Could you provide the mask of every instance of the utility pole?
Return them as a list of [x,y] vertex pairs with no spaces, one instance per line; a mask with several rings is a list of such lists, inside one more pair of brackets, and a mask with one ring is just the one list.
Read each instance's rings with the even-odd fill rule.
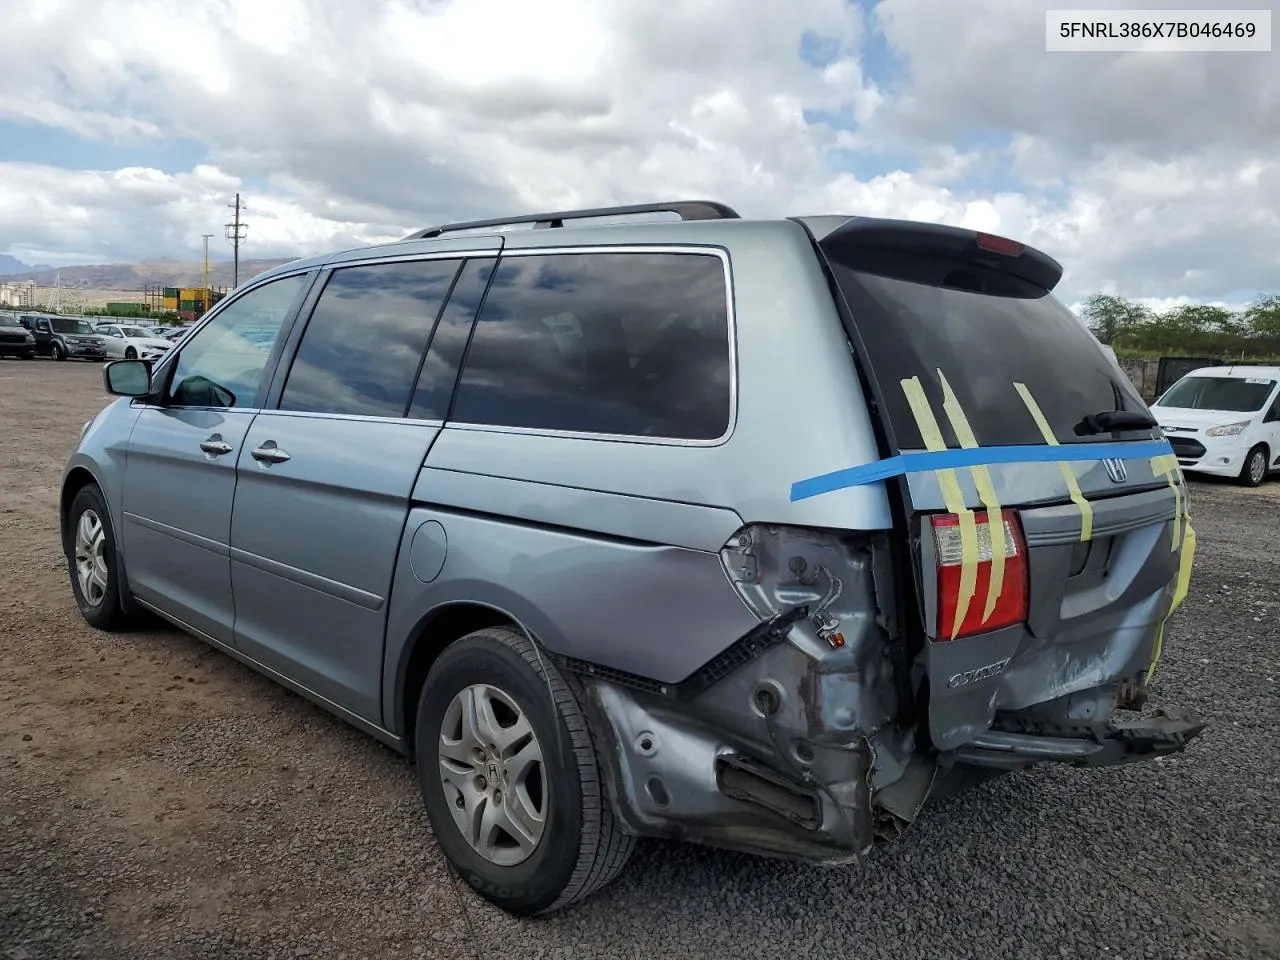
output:
[[233,281],[233,290],[238,284],[239,247],[244,238],[247,231],[247,225],[242,223],[240,218],[242,207],[240,194],[236,193],[233,203],[227,205],[234,209],[234,221],[225,225],[226,239],[232,243],[234,252]]
[[203,262],[202,291],[203,308],[201,312],[207,312],[211,304],[211,295],[209,283],[209,272],[208,249],[209,241],[213,234],[203,234],[204,259]]

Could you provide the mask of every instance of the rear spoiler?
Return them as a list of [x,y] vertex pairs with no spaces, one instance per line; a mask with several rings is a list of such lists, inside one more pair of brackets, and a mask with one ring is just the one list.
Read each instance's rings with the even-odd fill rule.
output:
[[813,232],[821,248],[835,261],[857,261],[867,254],[901,253],[913,257],[937,257],[956,263],[992,270],[1015,277],[1048,292],[1053,290],[1063,274],[1063,266],[1046,254],[1032,247],[1003,237],[962,228],[924,222],[852,216],[828,231],[821,229],[830,225],[831,217],[797,218]]

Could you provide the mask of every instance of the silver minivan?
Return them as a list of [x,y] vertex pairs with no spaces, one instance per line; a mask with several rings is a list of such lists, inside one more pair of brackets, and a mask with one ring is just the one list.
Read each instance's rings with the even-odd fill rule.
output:
[[433,830],[450,862],[485,897],[516,915],[559,909],[608,883],[624,866],[636,837],[677,838],[818,863],[847,863],[906,828],[933,798],[1034,763],[1111,765],[1180,751],[1204,724],[1177,711],[1143,709],[1170,615],[1187,594],[1195,543],[1179,464],[1141,399],[1084,326],[1051,295],[1063,268],[1044,253],[1001,237],[933,224],[842,216],[747,220],[719,203],[687,201],[443,225],[396,242],[286,264],[254,279],[214,308],[162,361],[114,361],[103,370],[108,391],[121,396],[85,426],[61,488],[62,531],[75,600],[90,625],[111,631],[144,610],[160,615],[414,758]]

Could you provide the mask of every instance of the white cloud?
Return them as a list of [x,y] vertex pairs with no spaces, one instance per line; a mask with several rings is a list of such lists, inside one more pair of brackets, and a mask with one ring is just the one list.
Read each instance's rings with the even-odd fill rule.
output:
[[[0,160],[0,235],[21,258],[51,263],[197,252],[201,232],[221,233],[229,194],[242,189],[250,201],[248,256],[287,256],[396,237],[429,223],[515,211],[690,196],[724,200],[749,215],[839,212],[938,220],[1009,235],[1039,245],[1068,267],[1061,292],[1070,303],[1099,288],[1137,297],[1213,298],[1275,284],[1280,272],[1280,67],[1274,54],[1132,55],[1044,53],[1044,8],[1136,5],[1108,0],[881,0],[870,15],[843,0],[795,0],[788,4],[745,4],[737,0],[542,0],[188,0],[43,0],[7,14],[8,55],[0,64],[0,119],[36,122],[88,138],[135,143],[166,136],[205,143],[208,162],[185,172],[99,170],[90,146],[74,171]],[[865,54],[878,29],[901,60],[899,76],[874,75]],[[832,38],[830,62],[815,69],[799,59],[801,40],[809,31]],[[851,131],[804,122],[811,109],[852,116]],[[831,168],[832,149],[852,161],[856,173]]]

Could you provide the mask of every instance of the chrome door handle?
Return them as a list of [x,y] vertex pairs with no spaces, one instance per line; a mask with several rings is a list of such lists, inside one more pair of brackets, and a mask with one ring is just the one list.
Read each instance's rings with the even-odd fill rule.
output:
[[233,446],[222,440],[220,434],[215,434],[199,444],[201,450],[211,456],[218,456],[227,454],[233,450]]
[[281,463],[291,459],[290,455],[276,446],[275,441],[266,441],[260,446],[251,451],[252,458],[263,463]]

